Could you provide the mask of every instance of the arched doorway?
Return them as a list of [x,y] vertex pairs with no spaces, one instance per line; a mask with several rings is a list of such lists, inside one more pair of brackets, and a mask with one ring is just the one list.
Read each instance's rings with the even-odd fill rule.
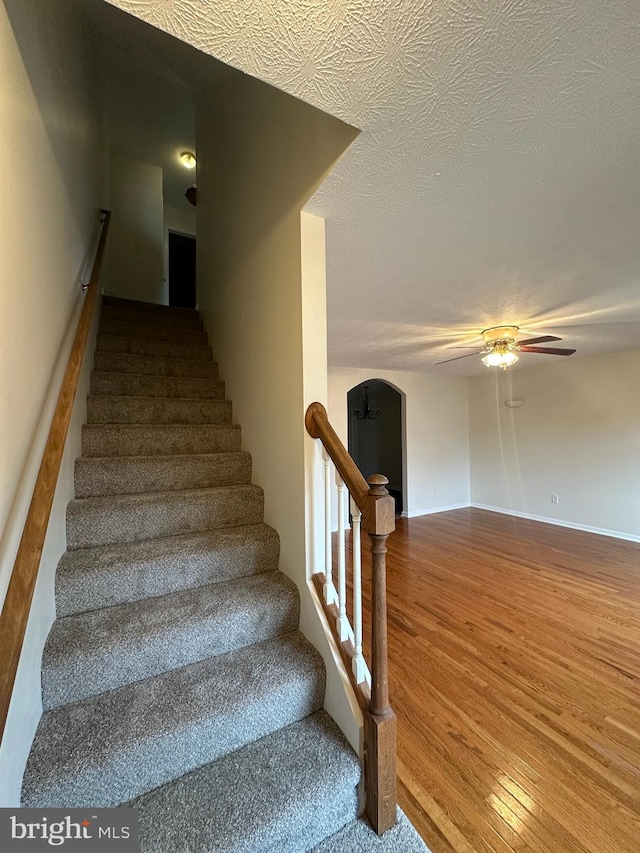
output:
[[396,502],[396,514],[401,514],[404,508],[404,494],[405,484],[403,451],[404,421],[404,394],[389,383],[378,379],[370,379],[356,386],[347,392],[348,424],[348,448],[350,454],[366,478],[376,473],[383,473],[389,480],[388,490]]

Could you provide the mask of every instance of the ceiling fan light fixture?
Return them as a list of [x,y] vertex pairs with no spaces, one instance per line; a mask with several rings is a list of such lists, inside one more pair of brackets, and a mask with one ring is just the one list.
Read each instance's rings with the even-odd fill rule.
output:
[[515,343],[520,328],[516,325],[493,326],[482,331],[482,336],[486,346],[494,346],[501,343],[510,344]]
[[484,365],[490,367],[501,367],[503,370],[517,362],[518,358],[517,354],[508,348],[496,347],[486,354],[482,359]]

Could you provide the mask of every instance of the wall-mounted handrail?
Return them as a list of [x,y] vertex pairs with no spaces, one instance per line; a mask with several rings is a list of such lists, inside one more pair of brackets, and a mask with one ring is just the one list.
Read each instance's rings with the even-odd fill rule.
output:
[[[324,406],[316,401],[308,407],[305,418],[306,430],[323,444],[325,463],[325,492],[328,496],[329,458],[337,471],[339,537],[344,536],[344,484],[359,512],[352,512],[352,536],[354,615],[354,629],[350,625],[346,612],[346,564],[343,542],[339,543],[338,590],[333,583],[331,562],[330,509],[328,497],[325,501],[326,551],[325,572],[313,574],[315,585],[333,629],[363,712],[364,734],[365,812],[375,831],[381,834],[396,823],[396,717],[389,703],[388,672],[386,583],[386,540],[395,527],[395,502],[386,489],[388,479],[379,473],[366,480],[331,426]],[[362,618],[359,555],[360,512],[363,526],[371,540],[372,587],[371,592],[371,667],[370,674],[362,655]]]
[[91,274],[85,298],[52,420],[41,463],[0,618],[0,741],[4,731],[24,639],[46,534],[82,364],[95,307],[111,211],[101,210],[102,227]]

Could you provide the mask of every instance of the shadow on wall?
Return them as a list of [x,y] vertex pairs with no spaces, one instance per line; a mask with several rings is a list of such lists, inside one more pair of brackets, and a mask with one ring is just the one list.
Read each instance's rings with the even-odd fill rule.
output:
[[352,388],[347,394],[348,426],[348,451],[366,478],[374,474],[382,473],[390,480],[387,489],[396,501],[396,515],[402,514],[405,503],[405,443],[404,412],[405,394],[391,384],[379,379],[370,379]]

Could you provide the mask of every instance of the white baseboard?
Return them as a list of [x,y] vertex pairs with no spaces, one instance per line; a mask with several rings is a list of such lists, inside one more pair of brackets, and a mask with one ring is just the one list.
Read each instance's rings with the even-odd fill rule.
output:
[[437,513],[465,508],[467,508],[471,505],[468,503],[461,503],[420,510],[403,511],[401,515],[406,518],[412,518]]
[[594,527],[574,522],[569,522],[549,517],[542,516],[484,504],[473,502],[469,506],[493,512],[517,517],[562,527],[596,534],[633,542],[640,542],[640,535],[629,534],[618,531]]

